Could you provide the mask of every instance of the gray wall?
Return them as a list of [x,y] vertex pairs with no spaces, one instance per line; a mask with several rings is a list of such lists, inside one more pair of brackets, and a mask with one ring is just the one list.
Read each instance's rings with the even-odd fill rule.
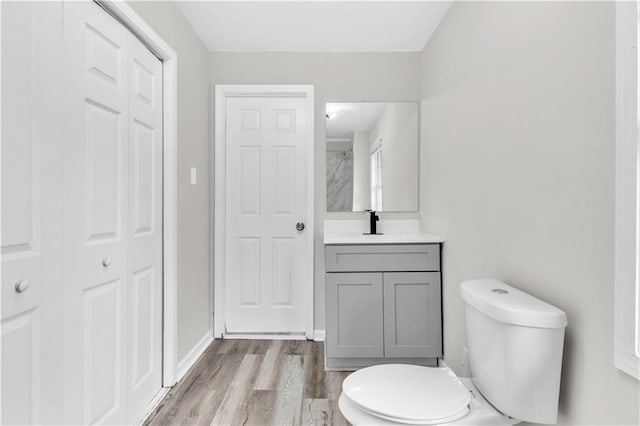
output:
[[371,204],[370,199],[370,149],[369,132],[365,131],[354,131],[353,136],[354,170],[353,211],[362,211],[366,209],[370,209]]
[[[211,258],[209,244],[209,100],[208,52],[173,2],[131,2],[127,3],[177,52],[178,60],[177,102],[178,106],[178,185],[177,189],[178,203],[178,263],[177,267],[178,281],[177,301],[178,315],[178,361],[185,356],[211,327],[211,304],[209,270]],[[190,167],[197,167],[198,185],[190,185]]]
[[461,352],[465,337],[459,282],[477,277],[497,277],[563,309],[568,314],[560,405],[559,424],[639,424],[639,382],[613,367],[614,248],[615,42],[614,3],[587,3],[455,2],[422,54],[421,222],[426,230],[446,237],[443,259],[444,344],[447,362],[460,373]]
[[[418,211],[418,199],[417,192],[419,160],[416,155],[418,142],[418,109],[416,103],[391,103],[386,106],[370,132],[370,147],[379,141],[382,137],[382,201],[383,210],[396,211]],[[368,162],[370,157],[367,155]]]
[[289,53],[210,53],[210,84],[313,84],[315,88],[315,253],[315,329],[325,329],[324,303],[325,299],[324,274],[324,255],[322,241],[322,228],[325,217],[345,217],[364,218],[363,214],[353,213],[338,213],[326,214],[325,102],[383,101],[418,101],[420,53],[363,53],[359,54]]

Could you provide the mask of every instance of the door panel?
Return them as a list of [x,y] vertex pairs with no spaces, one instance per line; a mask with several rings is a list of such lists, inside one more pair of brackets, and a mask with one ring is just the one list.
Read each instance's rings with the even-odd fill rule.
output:
[[241,250],[241,264],[246,267],[241,271],[241,293],[239,305],[243,307],[257,307],[260,303],[260,276],[259,272],[260,258],[260,240],[257,238],[239,238]]
[[83,344],[82,349],[83,369],[83,424],[101,424],[118,415],[118,411],[123,410],[122,387],[122,368],[123,364],[122,343],[122,326],[123,322],[121,304],[122,281],[117,279],[85,289],[83,293]]
[[326,280],[327,288],[327,329],[326,338],[327,352],[332,357],[380,358],[384,356],[383,339],[383,300],[382,273],[329,273]]
[[65,139],[65,265],[66,269],[65,302],[65,369],[68,373],[65,407],[67,421],[82,423],[125,423],[127,419],[124,401],[126,369],[123,353],[127,336],[126,319],[127,246],[124,231],[128,227],[126,185],[128,168],[127,143],[128,133],[127,76],[126,67],[127,31],[95,4],[89,2],[65,3],[65,40],[68,57],[68,75],[75,90],[69,90],[69,116],[76,119],[70,120]]
[[139,122],[132,121],[133,128],[132,152],[131,150],[133,196],[132,200],[133,216],[133,233],[135,236],[154,232],[154,210],[156,210],[154,203],[155,200],[154,185],[156,185],[154,171],[157,166],[154,160],[154,151],[158,149],[155,142],[157,138],[155,129],[151,129]]
[[273,285],[273,306],[284,306],[291,307],[294,302],[293,285],[293,272],[294,266],[292,262],[294,255],[295,242],[293,238],[282,238],[278,237],[273,239],[272,251],[273,265],[272,269],[273,273],[272,279]]
[[100,29],[94,27],[91,23],[86,23],[86,68],[89,74],[103,80],[108,84],[121,87],[123,83],[122,80],[123,76],[121,66],[123,51],[123,46],[107,34],[103,33]]
[[[131,70],[133,73],[133,85],[132,92],[135,97],[144,104],[152,108],[158,106],[158,94],[156,91],[158,84],[157,66],[154,64],[150,66],[156,70],[153,71],[144,66],[140,61],[134,57],[131,66]],[[139,50],[138,53],[147,56],[147,54]],[[156,62],[155,58],[149,58],[152,62]],[[146,50],[143,45],[142,49]]]
[[61,98],[60,85],[50,84],[61,79],[61,30],[62,8],[60,3],[0,2],[2,41],[0,52],[2,56],[2,140],[1,171],[2,175],[1,256],[2,287],[0,296],[2,317],[0,323],[2,369],[1,374],[1,424],[15,424],[51,422],[63,424],[62,411],[63,352],[62,345],[62,253],[59,246],[62,236],[62,201],[59,195],[63,170],[60,153],[62,140],[62,117],[59,102]]
[[227,99],[226,148],[226,276],[226,333],[303,333],[305,329],[304,267],[311,257],[306,251],[304,244],[305,232],[296,230],[296,223],[306,219],[307,185],[306,162],[307,137],[306,126],[306,100],[301,98],[238,97]]
[[[28,6],[2,3],[2,10],[2,96],[3,103],[2,114],[2,149],[3,153],[2,170],[2,254],[5,261],[7,255],[15,254],[20,257],[33,255],[36,233],[36,220],[38,216],[37,199],[34,192],[35,186],[39,179],[38,170],[37,141],[32,140],[30,133],[29,116],[33,100],[29,95],[34,92],[32,76],[37,60],[29,55],[34,43],[33,9]],[[9,154],[14,161],[5,160]]]
[[295,209],[294,203],[296,198],[294,193],[295,187],[295,149],[286,145],[285,147],[275,147],[275,183],[274,214],[278,216],[293,216]]
[[125,126],[122,122],[122,111],[115,111],[93,100],[87,100],[85,106],[85,173],[83,181],[85,182],[85,233],[87,242],[96,242],[100,240],[121,238],[121,226],[122,216],[121,211],[123,198],[122,183],[124,176],[123,164],[124,160],[123,153],[124,135],[121,129]]
[[[36,193],[39,176],[37,149],[30,137],[28,132],[29,126],[23,118],[28,112],[27,106],[18,105],[25,102],[28,97],[21,97],[16,109],[9,108],[8,117],[3,117],[3,123],[9,123],[8,128],[3,137],[4,151],[10,150],[10,154],[14,161],[3,161],[2,174],[3,217],[12,225],[3,227],[2,231],[2,255],[16,257],[32,256],[37,248],[39,236],[37,222],[40,212]],[[7,96],[12,98],[17,97],[17,92],[4,88],[10,92]]]
[[129,75],[128,102],[129,110],[129,127],[128,216],[129,221],[127,287],[129,337],[126,351],[129,361],[126,389],[129,421],[140,420],[146,406],[161,389],[162,367],[162,171],[162,64],[136,37],[128,33],[127,71]]
[[240,147],[240,201],[241,199],[240,212],[243,215],[260,215],[261,209],[261,187],[260,183],[261,167],[261,151],[260,147]]
[[40,361],[41,341],[39,309],[33,309],[2,320],[2,376],[3,383],[12,386],[3,386],[2,397],[3,414],[2,419],[2,424],[34,424],[40,422],[42,370]]
[[386,357],[430,357],[434,358],[442,356],[441,333],[441,305],[440,272],[393,272],[384,274],[384,279],[385,353]]
[[140,387],[149,376],[154,373],[154,359],[155,355],[153,350],[156,339],[154,335],[155,319],[153,313],[153,308],[156,304],[158,298],[155,290],[157,283],[154,282],[155,274],[153,266],[151,266],[133,273],[132,290],[132,303],[133,311],[138,313],[132,317],[132,323],[130,328],[132,333],[132,355],[130,360],[131,364],[131,378],[132,388],[134,391]]

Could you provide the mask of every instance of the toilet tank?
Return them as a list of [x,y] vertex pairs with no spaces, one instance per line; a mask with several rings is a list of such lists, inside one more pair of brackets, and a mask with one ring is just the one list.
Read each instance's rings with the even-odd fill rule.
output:
[[476,387],[489,402],[504,414],[523,421],[551,424],[557,422],[557,415],[564,336],[564,330],[567,324],[566,314],[559,309],[500,281],[488,279],[466,281],[461,284],[461,296],[465,303],[465,315],[471,377]]

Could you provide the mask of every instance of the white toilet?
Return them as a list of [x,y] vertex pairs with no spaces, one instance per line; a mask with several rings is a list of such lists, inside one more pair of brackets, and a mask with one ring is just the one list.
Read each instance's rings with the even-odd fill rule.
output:
[[464,303],[471,378],[458,378],[449,367],[441,363],[441,367],[427,367],[399,364],[379,365],[358,370],[344,380],[338,406],[344,416],[352,425],[444,424],[455,425],[512,425],[522,421],[550,424],[556,423],[564,336],[567,319],[563,311],[519,290],[497,280],[485,279],[462,282],[461,295]]

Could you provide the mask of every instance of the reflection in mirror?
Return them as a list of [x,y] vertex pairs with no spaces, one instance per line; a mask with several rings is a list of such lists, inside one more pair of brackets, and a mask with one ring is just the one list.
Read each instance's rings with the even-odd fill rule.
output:
[[368,209],[379,211],[409,212],[418,210],[418,106],[416,102],[365,102],[361,103],[326,103],[327,212],[361,211]]

